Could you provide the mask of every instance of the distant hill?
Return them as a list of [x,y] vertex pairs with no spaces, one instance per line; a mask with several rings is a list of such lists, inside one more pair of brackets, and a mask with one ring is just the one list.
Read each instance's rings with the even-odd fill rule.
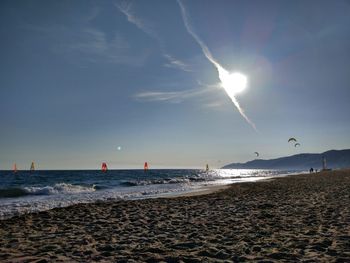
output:
[[304,153],[291,156],[268,160],[258,159],[244,163],[233,163],[226,165],[221,168],[228,169],[278,169],[299,170],[303,170],[312,168],[321,170],[322,166],[322,156],[325,156],[327,163],[327,167],[332,169],[341,168],[350,168],[350,149],[345,150],[333,150],[327,151],[323,153],[317,154]]

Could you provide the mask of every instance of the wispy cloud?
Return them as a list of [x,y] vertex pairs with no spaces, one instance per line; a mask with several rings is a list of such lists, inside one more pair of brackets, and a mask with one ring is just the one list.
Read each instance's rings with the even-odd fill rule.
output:
[[165,45],[162,39],[156,32],[149,21],[143,20],[136,16],[133,10],[131,2],[124,1],[121,3],[116,5],[120,12],[124,14],[129,22],[134,25],[139,29],[149,36],[156,40],[160,48],[161,54],[168,62],[163,65],[166,67],[173,68],[188,72],[191,71],[189,66],[184,62],[180,60],[175,58],[167,52],[166,53]]
[[100,11],[99,7],[96,6],[92,7],[92,8],[89,13],[88,13],[82,18],[85,19],[86,22],[90,22],[94,20],[100,13]]
[[163,54],[163,58],[164,56],[168,61],[168,63],[164,64],[165,67],[174,68],[180,69],[187,72],[191,72],[192,71],[187,64],[186,64],[182,61],[175,58],[168,54]]
[[189,99],[203,95],[215,91],[211,88],[196,88],[198,89],[194,89],[178,91],[163,92],[159,91],[152,91],[140,92],[134,95],[134,99],[141,101],[153,101],[164,102],[179,103]]
[[202,105],[207,108],[216,109],[222,109],[224,104],[221,102],[215,101],[217,102],[213,102],[205,103]]
[[[50,47],[51,51],[62,55],[69,60],[75,63],[87,62],[94,63],[105,63],[122,64],[132,66],[142,66],[148,55],[147,53],[136,53],[131,50],[128,41],[116,32],[113,38],[107,39],[105,33],[91,26],[87,23],[82,23],[77,26],[55,25],[40,26],[34,25],[26,25],[25,28],[32,31],[40,32],[42,37],[46,38],[51,40],[52,44]],[[93,19],[91,15],[88,20]],[[97,16],[95,12],[93,16]]]
[[125,38],[116,33],[114,37],[107,41],[105,33],[96,29],[92,28],[86,28],[80,31],[74,42],[70,42],[62,43],[58,46],[56,46],[56,49],[62,49],[66,52],[73,53],[80,53],[85,55],[85,59],[94,62],[102,62],[120,64],[125,64],[135,66],[139,66],[143,65],[145,59],[144,55],[140,54],[136,55],[131,52],[129,45]]
[[[66,47],[72,50],[75,50],[86,53],[91,53],[103,55],[108,51],[126,50],[129,48],[128,44],[125,39],[117,34],[114,37],[111,41],[107,41],[104,33],[98,30],[91,28],[86,28],[80,32],[79,39],[78,41],[74,41],[74,43],[67,43]],[[116,52],[110,52],[111,57]]]
[[133,13],[132,6],[131,2],[123,1],[122,3],[118,4],[116,4],[116,6],[119,10],[121,12],[126,16],[127,20],[145,33],[158,41],[160,41],[160,39],[158,35],[152,28],[149,22],[144,21],[139,18]]

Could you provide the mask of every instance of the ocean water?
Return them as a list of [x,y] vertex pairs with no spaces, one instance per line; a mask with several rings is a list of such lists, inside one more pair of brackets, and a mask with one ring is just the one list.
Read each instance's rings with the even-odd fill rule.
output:
[[63,207],[79,203],[86,203],[100,201],[128,199],[141,199],[175,195],[188,192],[202,190],[211,185],[222,185],[241,182],[255,181],[272,177],[284,176],[298,171],[260,170],[234,169],[221,169],[211,170],[207,172],[203,170],[173,170],[150,170],[146,172],[142,170],[110,170],[105,173],[93,170],[51,171],[18,171],[16,174],[11,171],[0,171],[0,219],[9,218],[13,216],[31,212],[42,211],[58,207]]

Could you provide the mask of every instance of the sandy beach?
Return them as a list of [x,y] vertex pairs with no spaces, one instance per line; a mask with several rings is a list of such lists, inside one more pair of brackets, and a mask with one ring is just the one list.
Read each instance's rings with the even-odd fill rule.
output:
[[0,221],[0,262],[90,262],[94,261],[103,262],[236,262],[249,261],[272,262],[350,262],[350,170],[297,175],[259,182],[235,184],[228,188],[210,194],[169,198],[164,198],[75,205],[67,208],[58,208],[45,212],[35,213]]

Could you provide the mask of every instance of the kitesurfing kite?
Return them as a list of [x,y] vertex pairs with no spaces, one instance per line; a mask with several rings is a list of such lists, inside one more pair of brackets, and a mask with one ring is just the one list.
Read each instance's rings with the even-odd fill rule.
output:
[[300,143],[295,143],[294,147],[295,145],[295,147],[300,146]]
[[292,137],[288,139],[288,142],[292,142],[291,141],[297,142],[297,140],[293,137]]
[[255,153],[257,157],[259,157],[259,153],[257,152],[253,152]]

